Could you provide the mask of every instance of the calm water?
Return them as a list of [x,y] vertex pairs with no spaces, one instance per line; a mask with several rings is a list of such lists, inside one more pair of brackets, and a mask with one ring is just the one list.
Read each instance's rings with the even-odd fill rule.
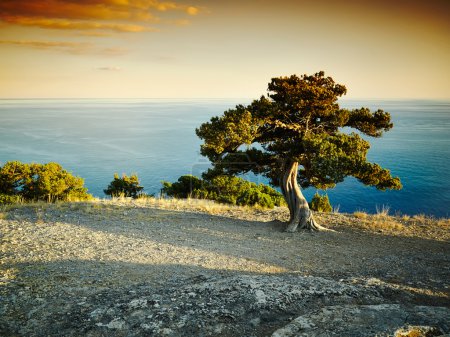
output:
[[[58,162],[74,174],[83,177],[90,192],[99,197],[104,197],[103,190],[112,179],[114,173],[137,173],[147,193],[159,192],[161,180],[175,181],[180,175],[189,173],[198,174],[209,165],[199,154],[200,141],[193,131],[203,122],[238,103],[250,103],[243,100],[134,100],[0,100],[0,166],[11,159],[26,162]],[[395,128],[379,139],[369,139],[372,145],[368,159],[379,163],[400,177],[404,186],[403,190],[382,192],[349,179],[328,192],[332,204],[344,212],[363,210],[376,213],[376,207],[389,206],[392,213],[416,214],[421,213],[443,217],[449,217],[450,190],[450,102],[431,101],[342,101],[341,106],[350,108],[364,106],[374,109],[379,108],[391,112]],[[315,189],[308,189],[305,193],[308,199],[314,194]]]

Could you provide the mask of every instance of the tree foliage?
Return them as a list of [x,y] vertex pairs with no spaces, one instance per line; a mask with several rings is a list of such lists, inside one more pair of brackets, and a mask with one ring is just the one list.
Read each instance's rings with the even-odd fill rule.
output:
[[313,211],[324,212],[330,212],[332,211],[332,207],[331,205],[327,194],[323,195],[323,196],[316,192],[313,197],[311,201],[310,207]]
[[163,191],[166,195],[179,198],[194,198],[214,200],[223,203],[241,205],[247,205],[251,206],[258,205],[262,207],[271,208],[275,206],[280,206],[284,204],[283,196],[278,192],[272,188],[266,185],[253,183],[238,177],[230,176],[217,176],[210,180],[200,178],[190,175],[184,175],[179,178],[178,181],[174,183],[163,181]]
[[52,162],[44,164],[33,163],[29,164],[16,161],[10,161],[0,168],[0,194],[11,196],[20,197],[24,200],[42,200],[52,202],[59,200],[87,200],[93,197],[87,193],[87,188],[84,187],[84,181],[82,178],[75,176],[63,169],[60,164]]
[[[336,83],[329,77],[325,77],[323,71],[310,76],[304,75],[300,77],[296,76],[273,78],[269,85],[269,99],[263,96],[247,106],[239,105],[227,111],[220,117],[213,117],[210,122],[202,124],[196,131],[197,135],[204,140],[201,150],[201,154],[208,157],[215,166],[210,174],[229,174],[246,173],[250,171],[266,175],[275,186],[279,186],[282,168],[280,164],[287,158],[300,164],[299,178],[302,187],[312,186],[323,189],[333,187],[347,176],[354,176],[367,185],[382,189],[401,187],[399,179],[391,177],[390,172],[376,164],[367,163],[366,156],[371,144],[356,133],[342,133],[342,127],[355,128],[367,136],[380,137],[384,131],[390,130],[393,125],[390,120],[390,114],[381,110],[373,112],[366,108],[351,110],[340,108],[336,99],[346,93],[346,87]],[[236,164],[238,158],[248,159],[248,165]]]
[[144,187],[140,185],[139,179],[137,175],[135,174],[128,176],[124,173],[121,177],[115,172],[113,181],[111,181],[107,188],[104,191],[105,194],[115,197],[120,196],[128,197],[137,198],[142,194]]
[[[321,189],[331,188],[349,176],[353,176],[364,184],[373,186],[381,190],[390,189],[401,189],[400,179],[392,176],[388,170],[367,161],[367,153],[371,145],[360,134],[377,138],[393,127],[389,113],[379,110],[372,112],[366,108],[350,110],[341,108],[337,102],[338,98],[346,94],[346,87],[325,76],[324,72],[319,72],[313,75],[293,76],[273,78],[268,85],[268,98],[262,96],[247,106],[239,105],[224,112],[222,116],[213,118],[196,129],[196,133],[204,142],[201,146],[201,154],[209,158],[213,166],[204,176],[210,178],[220,175],[234,175],[251,172],[269,177],[271,185],[280,187],[291,212],[291,221],[297,221],[302,215],[295,210],[306,207],[299,190],[296,186],[298,181],[302,188],[312,186]],[[343,128],[353,128],[358,132],[343,132]],[[301,214],[309,217],[307,210]]]

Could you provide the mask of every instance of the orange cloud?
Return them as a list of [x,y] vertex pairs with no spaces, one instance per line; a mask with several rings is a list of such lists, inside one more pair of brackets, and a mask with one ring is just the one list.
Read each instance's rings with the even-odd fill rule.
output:
[[41,28],[54,29],[93,30],[111,30],[119,32],[133,32],[156,31],[149,24],[158,22],[162,19],[152,13],[157,12],[178,11],[191,16],[199,14],[199,8],[173,2],[162,2],[154,0],[32,0],[0,0],[0,22],[24,26],[33,26]]
[[192,15],[197,15],[199,12],[199,8],[191,6],[187,7],[186,10],[187,14]]
[[88,52],[92,50],[92,45],[88,43],[65,42],[55,41],[43,41],[21,40],[0,40],[0,44],[7,45],[14,45],[18,46],[31,47],[36,49],[45,50],[50,50],[48,49],[64,52],[79,54]]
[[45,50],[54,51],[72,54],[95,54],[105,56],[119,56],[127,53],[127,50],[123,48],[116,48],[112,47],[108,48],[101,48],[95,47],[92,43],[74,42],[50,41],[24,40],[0,40],[0,45],[10,45],[15,46],[32,48],[40,50]]
[[85,30],[110,30],[118,32],[133,32],[156,31],[158,30],[155,28],[142,25],[114,23],[105,23],[85,21],[78,21],[63,19],[30,18],[28,17],[15,17],[12,19],[5,19],[6,22],[12,23],[24,26],[35,26],[40,28],[53,29],[62,29]]

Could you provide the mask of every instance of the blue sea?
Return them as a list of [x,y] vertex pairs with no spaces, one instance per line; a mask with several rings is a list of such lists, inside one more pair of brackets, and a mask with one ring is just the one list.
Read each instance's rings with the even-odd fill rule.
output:
[[[159,193],[162,180],[175,181],[180,175],[189,174],[198,175],[208,167],[208,161],[199,154],[200,141],[195,134],[195,127],[239,103],[248,104],[250,100],[117,99],[79,100],[0,100],[0,165],[12,160],[44,163],[53,161],[61,163],[65,169],[85,179],[85,184],[94,196],[105,197],[103,190],[113,178],[114,173],[137,173],[147,193]],[[381,191],[363,185],[351,177],[335,188],[327,191],[332,205],[344,212],[364,211],[374,213],[378,208],[389,207],[391,214],[424,214],[439,217],[449,217],[450,195],[450,101],[360,101],[344,100],[340,102],[342,107],[353,108],[364,106],[373,109],[381,108],[390,113],[395,127],[378,139],[368,138],[372,145],[368,157],[370,161],[374,161],[391,170],[392,174],[400,177],[404,187],[399,191]],[[311,188],[304,192],[309,200],[316,191]],[[263,178],[249,177],[258,182],[266,182]]]

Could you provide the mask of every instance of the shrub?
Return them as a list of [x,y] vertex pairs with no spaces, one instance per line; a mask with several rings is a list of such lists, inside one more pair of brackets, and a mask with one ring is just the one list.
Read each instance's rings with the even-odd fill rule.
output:
[[104,191],[105,194],[114,197],[120,196],[131,197],[135,199],[141,195],[144,188],[145,187],[141,186],[137,175],[135,174],[128,176],[124,174],[121,177],[115,172],[113,181],[111,181],[107,188]]
[[312,199],[310,206],[310,207],[313,211],[324,212],[330,212],[332,211],[332,207],[329,201],[328,195],[326,194],[322,196],[320,195],[316,192]]
[[260,193],[258,196],[257,204],[265,208],[274,208],[275,204],[274,205],[274,201],[270,195],[264,193]]
[[250,188],[252,189],[247,190],[238,198],[237,203],[239,205],[248,205],[253,206],[257,204],[261,206],[261,207],[272,208],[274,207],[274,202],[271,197],[270,195],[266,194],[255,188]]
[[190,175],[180,176],[177,182],[171,183],[166,181],[162,182],[163,186],[163,192],[168,196],[180,198],[185,198],[190,197],[214,200],[222,203],[244,205],[248,205],[252,206],[257,204],[263,207],[272,208],[276,205],[280,206],[285,204],[283,196],[278,192],[269,186],[261,184],[258,185],[235,176],[217,176],[210,179],[203,179]]
[[199,178],[192,175],[184,175],[179,177],[177,182],[172,183],[165,181],[162,182],[163,186],[163,192],[167,194],[168,196],[172,196],[177,198],[181,198],[196,197],[195,194],[202,194],[203,185],[203,181]]
[[0,194],[0,205],[11,204],[20,203],[22,199],[21,198],[20,196],[16,195],[14,195]]
[[215,200],[221,203],[231,204],[235,205],[237,201],[237,197],[235,195],[229,194],[220,194],[213,200]]
[[274,204],[274,206],[286,206],[286,202],[282,194],[277,191],[269,186],[268,185],[260,184],[259,183],[259,188],[262,193],[269,195]]
[[84,187],[84,181],[81,177],[74,176],[70,173],[62,168],[60,164],[52,162],[45,164],[40,164],[34,163],[30,164],[22,163],[18,161],[10,161],[0,168],[0,193],[9,196],[16,196],[28,200],[42,200],[52,202],[59,200],[88,200],[93,197],[87,193],[87,188]]

